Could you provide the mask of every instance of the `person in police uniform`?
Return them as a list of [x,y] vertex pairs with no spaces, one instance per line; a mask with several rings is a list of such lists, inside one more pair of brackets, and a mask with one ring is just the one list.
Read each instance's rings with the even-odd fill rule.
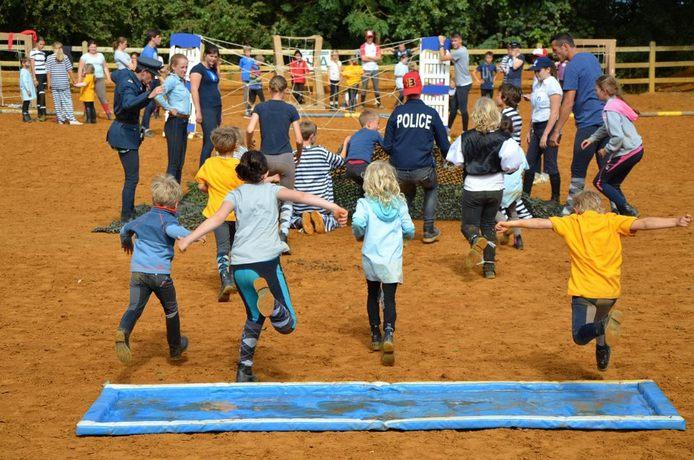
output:
[[162,65],[158,60],[139,56],[135,70],[126,69],[118,70],[112,74],[112,79],[116,85],[114,99],[114,107],[115,119],[110,126],[106,139],[110,146],[118,152],[125,175],[122,197],[121,220],[125,222],[135,217],[134,203],[136,187],[139,180],[139,147],[144,136],[140,124],[140,110],[146,107],[152,98],[162,93],[163,89],[159,86],[150,90],[149,85],[151,81],[159,75],[159,71]]

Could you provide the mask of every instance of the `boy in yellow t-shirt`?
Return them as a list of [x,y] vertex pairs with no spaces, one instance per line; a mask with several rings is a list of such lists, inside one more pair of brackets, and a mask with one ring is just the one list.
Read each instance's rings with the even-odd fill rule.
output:
[[585,345],[596,338],[596,359],[598,370],[605,371],[609,365],[611,349],[619,337],[622,313],[612,308],[621,294],[621,283],[622,248],[620,236],[633,236],[637,230],[651,230],[676,227],[687,227],[691,221],[690,215],[673,218],[648,217],[640,218],[604,213],[600,195],[591,191],[585,191],[576,196],[573,203],[574,214],[564,217],[552,217],[548,219],[534,219],[500,222],[496,225],[499,232],[512,228],[552,229],[565,240],[569,250],[571,265],[571,273],[568,284],[568,294],[572,296],[572,330],[574,343]]
[[[224,126],[215,129],[211,134],[211,140],[218,155],[208,158],[196,174],[195,179],[200,190],[208,194],[208,202],[202,213],[207,219],[215,214],[221,205],[228,193],[244,183],[237,175],[236,170],[239,160],[233,157],[234,152],[240,140],[240,130]],[[227,302],[235,286],[230,271],[230,256],[236,228],[236,218],[234,212],[231,212],[226,219],[225,223],[214,231],[217,248],[217,264],[221,281],[221,286],[218,298],[218,302]]]

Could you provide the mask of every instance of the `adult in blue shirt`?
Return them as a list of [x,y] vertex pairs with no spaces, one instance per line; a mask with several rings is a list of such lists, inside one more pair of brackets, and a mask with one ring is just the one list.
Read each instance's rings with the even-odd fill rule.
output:
[[196,122],[202,124],[203,142],[200,158],[200,167],[210,157],[213,147],[210,136],[214,129],[221,125],[222,111],[222,102],[219,87],[220,78],[218,65],[219,51],[213,44],[205,47],[204,55],[202,61],[193,67],[190,72],[190,90],[196,114]]
[[186,160],[186,149],[188,145],[188,120],[190,116],[190,92],[186,86],[186,74],[188,70],[188,59],[182,54],[173,54],[169,63],[169,75],[162,86],[165,90],[154,99],[170,113],[163,128],[166,135],[166,146],[169,156],[169,162],[166,168],[166,174],[172,174],[180,185],[183,166]]
[[136,187],[139,180],[139,147],[142,141],[140,122],[140,110],[149,104],[153,98],[160,94],[163,89],[159,87],[153,89],[148,86],[159,73],[161,62],[139,56],[135,70],[125,69],[113,72],[111,77],[116,86],[114,93],[114,110],[115,118],[110,127],[107,134],[107,141],[111,147],[117,151],[125,174],[125,178],[122,193],[121,221],[127,221],[133,218],[135,214],[134,203]]
[[387,122],[383,148],[391,156],[391,164],[395,167],[401,189],[407,199],[409,210],[413,209],[417,186],[421,186],[424,191],[423,217],[424,223],[423,243],[434,243],[441,233],[435,226],[438,186],[435,167],[436,165],[432,149],[435,141],[444,159],[450,146],[447,136],[447,131],[438,113],[421,100],[422,85],[419,73],[414,71],[406,74],[403,78],[403,93],[407,101],[393,110]]
[[605,104],[598,99],[595,89],[596,81],[603,73],[597,58],[592,53],[578,52],[572,37],[567,33],[560,33],[553,37],[551,42],[553,51],[561,61],[568,61],[564,71],[563,90],[563,96],[559,118],[549,139],[549,145],[558,147],[562,130],[573,111],[577,130],[574,141],[573,156],[571,167],[571,182],[566,205],[562,213],[566,215],[572,213],[573,198],[584,189],[587,170],[591,160],[594,156],[600,166],[601,160],[597,154],[598,150],[604,147],[606,139],[599,143],[593,143],[585,150],[581,148],[581,143],[592,135],[603,124],[602,113]]
[[[157,51],[157,47],[161,44],[162,39],[161,32],[156,29],[151,29],[146,32],[146,43],[141,53],[141,56],[146,58],[160,61]],[[142,125],[145,130],[145,134],[147,137],[151,137],[155,134],[150,129],[150,118],[157,108],[155,101],[153,99],[147,107],[143,115]],[[159,80],[156,78],[150,83],[153,88],[160,84]]]

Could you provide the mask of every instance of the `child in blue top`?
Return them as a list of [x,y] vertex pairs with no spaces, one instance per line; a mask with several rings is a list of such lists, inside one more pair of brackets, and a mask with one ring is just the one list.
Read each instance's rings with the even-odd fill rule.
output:
[[[132,254],[131,263],[130,303],[122,317],[116,333],[115,346],[117,355],[120,361],[127,364],[132,360],[129,338],[152,293],[156,295],[163,307],[166,317],[167,338],[171,360],[180,360],[188,345],[188,339],[180,334],[180,321],[174,285],[170,275],[175,240],[191,233],[179,224],[177,216],[177,207],[182,195],[180,185],[171,175],[158,175],[153,179],[151,187],[153,206],[150,211],[125,225],[120,232],[121,245],[126,254]],[[137,237],[134,246],[132,240],[133,234]]]
[[367,167],[371,162],[375,146],[383,144],[383,139],[378,130],[380,119],[378,113],[370,109],[366,109],[359,115],[359,121],[362,128],[353,135],[345,139],[342,150],[346,150],[346,175],[362,188],[364,180],[364,174]]
[[[371,330],[372,350],[382,350],[382,364],[387,365],[394,365],[394,346],[393,339],[396,317],[395,295],[398,283],[403,282],[402,263],[403,239],[413,239],[415,231],[405,199],[401,194],[394,167],[384,161],[375,161],[366,168],[364,180],[365,197],[358,200],[356,209],[352,218],[352,229],[357,240],[363,240],[362,253],[362,261],[368,289],[367,308]],[[382,337],[380,327],[379,298],[382,292],[384,302],[384,333]]]
[[244,46],[243,48],[244,56],[241,57],[239,63],[239,67],[241,71],[241,78],[243,85],[243,102],[245,106],[245,110],[244,117],[251,117],[251,104],[249,103],[250,89],[251,73],[252,69],[255,64],[255,60],[251,56],[251,46]]
[[32,100],[36,99],[36,92],[31,73],[31,59],[25,57],[21,59],[21,66],[19,78],[19,84],[23,103],[22,104],[22,114],[23,122],[31,122],[32,120],[29,113],[29,109]]
[[493,62],[493,52],[489,51],[485,53],[484,61],[479,64],[474,75],[477,82],[480,86],[481,92],[481,97],[486,97],[493,98],[494,84],[497,72],[496,66]]

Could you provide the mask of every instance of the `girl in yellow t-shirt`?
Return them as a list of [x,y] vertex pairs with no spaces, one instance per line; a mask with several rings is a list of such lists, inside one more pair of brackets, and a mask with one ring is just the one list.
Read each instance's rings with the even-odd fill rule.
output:
[[355,110],[357,102],[357,96],[359,91],[359,87],[363,73],[362,66],[358,64],[356,56],[347,61],[349,65],[344,67],[343,72],[344,82],[348,89],[348,95],[349,101],[348,105],[351,113]]
[[619,336],[623,313],[612,309],[621,293],[621,282],[622,248],[620,236],[632,236],[637,230],[651,230],[678,227],[687,227],[691,221],[691,215],[672,218],[647,217],[641,218],[605,213],[598,192],[586,191],[574,196],[573,214],[565,217],[552,217],[548,219],[532,219],[501,222],[497,223],[497,230],[502,231],[511,228],[552,229],[565,240],[569,250],[571,269],[567,293],[572,296],[572,325],[573,339],[576,344],[585,345],[596,339],[596,359],[598,370],[603,371],[608,368],[612,348]]
[[[228,193],[244,183],[237,175],[236,168],[240,161],[232,156],[241,140],[238,128],[223,126],[215,129],[211,134],[211,140],[218,155],[208,158],[196,174],[195,179],[200,190],[208,194],[208,202],[202,213],[207,219],[216,213]],[[217,264],[221,281],[221,286],[218,298],[218,302],[227,302],[235,286],[230,271],[230,255],[236,228],[236,215],[231,211],[224,224],[214,230],[217,249]]]
[[79,100],[84,103],[85,123],[96,123],[96,113],[94,104],[95,98],[95,91],[94,66],[91,64],[85,64],[83,69],[82,82],[75,86],[81,86]]

